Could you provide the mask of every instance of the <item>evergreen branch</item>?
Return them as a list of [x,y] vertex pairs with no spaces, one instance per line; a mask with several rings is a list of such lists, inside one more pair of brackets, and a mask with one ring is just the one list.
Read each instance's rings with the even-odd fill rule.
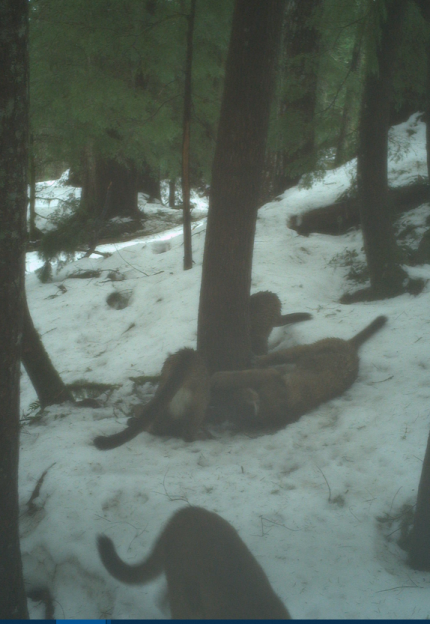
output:
[[[56,20],[45,18],[41,16],[37,16],[36,19],[39,22],[44,22],[48,24],[59,26],[66,26],[73,27],[93,32],[95,27],[87,22],[81,22],[62,20]],[[173,13],[155,22],[144,28],[138,33],[140,35],[145,34],[154,28],[172,19],[175,19],[179,17],[188,19],[188,14],[177,12],[179,13]],[[132,36],[136,37],[136,30],[134,26],[128,30],[115,28],[106,26],[102,26],[98,23],[97,30],[110,32],[122,37],[128,37]]]
[[143,120],[142,124],[146,123],[155,117],[161,109],[162,108],[167,104],[180,96],[180,94],[177,94],[161,103],[159,107],[149,116],[145,119]]

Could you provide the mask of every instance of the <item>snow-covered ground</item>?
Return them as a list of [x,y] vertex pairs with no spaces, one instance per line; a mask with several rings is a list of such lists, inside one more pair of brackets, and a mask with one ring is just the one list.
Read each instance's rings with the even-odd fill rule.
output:
[[[349,391],[275,434],[254,437],[217,430],[213,440],[186,443],[177,439],[161,439],[143,432],[131,442],[112,451],[100,452],[91,444],[94,436],[121,430],[132,404],[139,402],[132,377],[158,374],[168,353],[196,343],[197,314],[205,225],[200,222],[193,234],[194,269],[182,271],[183,239],[177,231],[164,247],[144,240],[116,249],[111,257],[83,259],[64,267],[49,284],[41,284],[33,272],[27,274],[27,292],[32,315],[46,347],[65,383],[84,380],[120,385],[102,396],[103,408],[93,409],[65,405],[49,408],[33,422],[35,395],[25,372],[22,377],[22,411],[29,416],[22,428],[20,466],[21,542],[27,587],[47,585],[54,597],[56,618],[152,618],[169,617],[161,605],[163,578],[140,588],[123,585],[109,576],[99,560],[95,543],[96,533],[108,533],[123,558],[132,563],[146,556],[161,528],[174,511],[189,503],[215,511],[232,523],[265,570],[273,586],[295,618],[430,618],[430,574],[411,570],[397,541],[404,506],[415,502],[430,421],[430,285],[418,297],[404,295],[391,300],[346,306],[337,303],[342,293],[356,287],[345,280],[348,269],[330,261],[348,249],[362,257],[362,234],[356,231],[337,237],[314,234],[304,239],[285,226],[288,215],[335,200],[351,183],[352,164],[330,172],[309,189],[296,187],[259,211],[251,289],[276,291],[283,303],[283,312],[308,311],[314,315],[313,321],[274,330],[269,343],[272,349],[334,336],[349,338],[378,315],[388,315],[388,324],[361,348],[359,377]],[[425,126],[415,117],[391,131],[390,183],[403,183],[426,174]],[[128,296],[128,306],[120,310],[109,307],[105,300],[115,290]],[[430,205],[424,205],[403,218],[420,226],[430,213]],[[27,512],[27,503],[41,475],[47,469],[33,515]],[[69,273],[89,268],[102,271],[98,279],[66,279]],[[430,265],[408,269],[412,275],[430,279]],[[31,617],[43,617],[43,608],[30,600]],[[112,282],[107,276],[114,269],[125,279]],[[410,148],[396,153],[399,144]]]

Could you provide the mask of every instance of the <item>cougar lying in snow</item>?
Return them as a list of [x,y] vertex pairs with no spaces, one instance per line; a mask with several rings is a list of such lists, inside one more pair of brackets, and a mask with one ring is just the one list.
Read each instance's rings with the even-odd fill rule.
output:
[[212,389],[242,389],[234,394],[238,404],[238,417],[249,424],[280,427],[295,421],[302,415],[312,410],[322,403],[340,395],[350,387],[357,377],[359,363],[358,348],[386,323],[386,317],[380,316],[350,340],[335,338],[327,338],[308,345],[301,345],[272,353],[257,358],[257,368],[250,370],[222,372],[215,373],[211,379]]
[[156,578],[164,571],[167,578],[169,600],[172,618],[177,619],[290,619],[288,611],[273,590],[263,570],[233,527],[218,515],[198,507],[186,507],[175,513],[158,538],[149,556],[141,563],[130,565],[120,559],[111,540],[105,536],[98,536],[97,545],[102,562],[110,574],[119,581],[129,584],[144,584]]
[[94,439],[94,445],[101,450],[113,449],[129,441],[145,430],[156,435],[169,435],[183,438],[188,441],[195,439],[204,420],[209,400],[210,390],[210,379],[205,363],[199,354],[194,349],[184,348],[169,356],[165,361],[162,369],[160,382],[154,397],[149,403],[141,407],[137,416],[128,420],[128,426],[121,432],[106,436],[99,436]]
[[279,298],[275,293],[268,291],[261,291],[250,296],[250,326],[251,348],[255,355],[259,355],[266,354],[268,350],[268,338],[273,328],[311,319],[313,315],[306,313],[294,313],[281,315],[281,302]]

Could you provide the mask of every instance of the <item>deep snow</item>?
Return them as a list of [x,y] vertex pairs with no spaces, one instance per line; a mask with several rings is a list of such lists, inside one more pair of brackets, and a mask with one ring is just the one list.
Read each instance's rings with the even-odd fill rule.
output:
[[[113,538],[121,557],[132,563],[145,557],[160,529],[175,510],[188,503],[215,511],[233,524],[265,570],[273,586],[295,618],[430,618],[430,574],[411,570],[396,540],[400,534],[398,518],[405,504],[414,504],[430,423],[430,286],[417,297],[404,295],[391,300],[347,306],[337,303],[342,292],[356,288],[344,279],[348,269],[329,262],[344,250],[356,250],[361,258],[362,236],[358,230],[339,237],[313,234],[305,239],[286,227],[288,215],[332,201],[350,185],[355,162],[329,172],[309,189],[295,187],[259,210],[251,291],[272,290],[280,295],[284,311],[310,311],[314,320],[272,332],[271,349],[333,336],[349,338],[379,314],[388,315],[388,325],[362,347],[359,378],[349,391],[275,434],[255,437],[218,430],[213,440],[188,443],[175,439],[159,439],[144,432],[131,442],[112,451],[100,452],[92,446],[93,436],[121,430],[131,405],[138,402],[131,377],[157,374],[168,353],[196,343],[197,313],[205,227],[204,220],[196,225],[193,237],[194,269],[182,272],[183,245],[179,227],[171,231],[165,252],[148,240],[114,246],[111,258],[93,257],[64,266],[51,283],[41,284],[33,272],[27,273],[27,292],[32,315],[52,359],[67,384],[79,379],[121,385],[100,398],[106,402],[101,409],[80,409],[68,404],[50,408],[32,425],[30,404],[37,398],[25,373],[22,377],[22,410],[29,418],[22,427],[20,465],[21,540],[26,586],[48,585],[54,598],[56,618],[152,618],[169,617],[161,605],[162,579],[140,588],[123,585],[108,575],[99,560],[95,544],[96,533],[104,532]],[[399,184],[426,174],[425,127],[416,116],[391,130],[390,183]],[[115,290],[129,295],[129,306],[120,310],[109,308],[105,299]],[[66,279],[76,269],[98,268],[103,272],[97,280]],[[26,506],[40,476],[49,467],[32,515]],[[430,210],[426,204],[401,218],[422,225]],[[430,279],[430,265],[408,269],[412,275]],[[29,600],[31,617],[43,617],[43,607]],[[114,282],[106,278],[113,268],[126,279]]]

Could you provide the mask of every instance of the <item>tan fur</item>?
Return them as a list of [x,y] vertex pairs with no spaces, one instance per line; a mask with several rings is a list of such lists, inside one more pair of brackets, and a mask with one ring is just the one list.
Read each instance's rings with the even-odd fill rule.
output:
[[210,388],[209,375],[204,361],[198,353],[191,349],[182,349],[166,358],[162,369],[160,382],[154,397],[148,404],[139,407],[136,413],[136,417],[129,420],[128,427],[119,433],[108,436],[98,436],[94,441],[95,446],[101,450],[105,450],[115,448],[134,438],[140,432],[145,430],[156,435],[167,435],[181,437],[188,441],[195,440],[204,421],[209,400]]
[[273,590],[265,573],[233,527],[225,520],[216,514],[198,507],[186,507],[175,513],[158,538],[150,555],[141,563],[128,565],[120,559],[111,540],[105,536],[98,536],[98,550],[103,563],[111,575],[122,582],[129,584],[144,584],[154,579],[164,571],[167,578],[169,600],[173,619],[290,619],[288,611]]
[[296,420],[322,403],[340,395],[350,387],[357,377],[359,364],[358,347],[386,323],[386,317],[379,317],[350,341],[337,338],[327,338],[314,343],[282,350],[257,358],[257,369],[215,373],[211,379],[212,389],[242,388],[241,392],[237,394],[239,407],[239,417],[261,426],[283,426]]
[[250,327],[251,349],[255,355],[259,355],[266,354],[268,350],[268,338],[273,328],[289,324],[311,319],[312,315],[305,313],[294,313],[285,315],[281,315],[281,302],[279,298],[275,293],[268,291],[261,291],[250,296]]

